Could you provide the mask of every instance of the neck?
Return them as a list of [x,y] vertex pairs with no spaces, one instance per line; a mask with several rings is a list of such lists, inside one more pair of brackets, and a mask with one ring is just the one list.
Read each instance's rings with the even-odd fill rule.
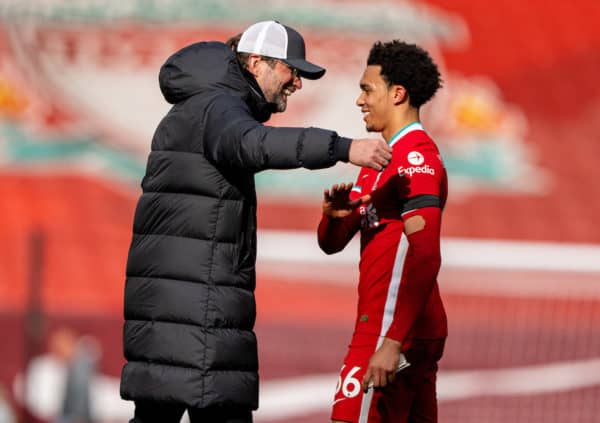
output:
[[390,141],[391,137],[404,127],[414,122],[420,121],[419,114],[419,110],[411,107],[406,110],[395,113],[390,123],[381,133],[387,143]]

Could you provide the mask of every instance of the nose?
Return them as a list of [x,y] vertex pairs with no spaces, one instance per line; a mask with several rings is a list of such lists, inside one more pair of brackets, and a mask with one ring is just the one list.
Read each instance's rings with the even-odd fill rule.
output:
[[293,82],[293,86],[294,86],[296,90],[298,90],[302,89],[302,80],[300,76],[295,76]]
[[362,91],[361,93],[356,100],[355,104],[359,107],[361,107],[365,104],[364,99],[364,94]]

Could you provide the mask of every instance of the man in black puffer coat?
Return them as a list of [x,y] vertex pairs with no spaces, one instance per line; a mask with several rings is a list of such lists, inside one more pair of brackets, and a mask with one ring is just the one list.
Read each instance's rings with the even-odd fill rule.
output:
[[273,112],[285,110],[288,96],[302,87],[301,78],[318,79],[326,70],[305,60],[304,41],[296,30],[272,21],[255,23],[242,34],[236,54],[227,45],[217,42],[199,42],[178,51],[161,68],[159,79],[163,95],[173,106],[155,132],[134,220],[133,237],[128,257],[125,295],[124,355],[127,360],[121,379],[121,394],[124,399],[136,401],[134,423],[178,422],[186,408],[193,422],[223,423],[252,422],[252,411],[258,407],[258,374],[257,343],[253,328],[255,321],[256,200],[254,174],[264,169],[326,168],[341,160],[380,169],[387,165],[391,151],[383,141],[372,139],[352,140],[340,137],[334,132],[316,128],[276,128],[263,125]]

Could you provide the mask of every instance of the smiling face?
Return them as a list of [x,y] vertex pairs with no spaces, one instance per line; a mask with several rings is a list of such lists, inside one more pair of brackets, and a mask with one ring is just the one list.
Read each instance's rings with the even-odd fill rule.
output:
[[295,74],[291,68],[279,60],[275,60],[274,64],[262,59],[263,64],[256,78],[257,81],[262,90],[267,101],[276,105],[276,112],[282,112],[286,110],[288,97],[296,91],[302,88],[302,81],[300,77]]
[[368,65],[365,70],[360,81],[360,85],[361,93],[355,102],[361,109],[366,126],[367,131],[372,132],[384,132],[389,125],[395,102],[395,91],[386,82],[381,75],[381,66],[377,65]]

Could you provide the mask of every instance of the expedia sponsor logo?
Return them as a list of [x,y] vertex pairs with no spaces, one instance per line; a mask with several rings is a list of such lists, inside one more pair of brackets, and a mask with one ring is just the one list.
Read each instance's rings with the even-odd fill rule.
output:
[[431,167],[427,164],[423,165],[425,166],[414,166],[406,168],[402,166],[398,167],[398,172],[401,176],[403,175],[407,175],[410,177],[417,173],[421,173],[426,174],[435,175],[435,169]]

